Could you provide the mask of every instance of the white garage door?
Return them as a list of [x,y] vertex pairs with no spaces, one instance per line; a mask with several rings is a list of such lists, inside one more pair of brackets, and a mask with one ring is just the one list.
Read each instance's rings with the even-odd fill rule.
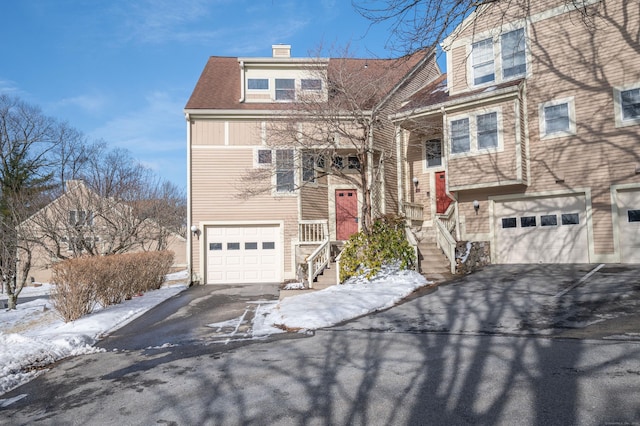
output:
[[281,257],[280,226],[213,226],[206,228],[206,257],[206,284],[262,283],[281,282]]
[[640,263],[640,191],[637,190],[628,192],[618,192],[617,197],[619,217],[618,219],[619,229],[619,236],[621,256],[621,262],[626,263]]
[[542,198],[514,201],[496,202],[494,212],[497,245],[496,249],[497,263],[589,263],[585,196],[563,196],[565,197]]

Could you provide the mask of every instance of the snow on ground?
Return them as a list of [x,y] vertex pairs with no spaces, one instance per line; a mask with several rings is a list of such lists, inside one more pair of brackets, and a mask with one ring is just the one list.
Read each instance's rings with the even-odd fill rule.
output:
[[[129,322],[163,301],[185,289],[185,284],[170,284],[186,280],[185,272],[167,276],[169,284],[158,290],[152,291],[121,304],[99,310],[76,321],[65,324],[56,314],[49,301],[45,298],[26,303],[19,303],[17,310],[0,312],[0,394],[5,392],[31,379],[53,362],[69,356],[99,352],[93,345],[104,336]],[[259,304],[252,325],[252,337],[257,338],[287,330],[308,330],[331,326],[362,315],[391,307],[418,288],[428,284],[424,277],[413,271],[398,271],[394,269],[387,269],[370,281],[362,279],[352,279],[341,285],[310,293],[289,297],[277,302]],[[48,284],[41,287],[24,289],[20,296],[47,295],[51,288]]]
[[[49,300],[44,298],[21,304],[19,297],[17,309],[9,311],[0,311],[0,394],[5,392],[35,377],[50,364],[65,357],[101,351],[93,346],[104,335],[121,327],[170,297],[186,289],[184,283],[172,284],[170,280],[163,288],[149,292],[120,304],[97,310],[91,314],[70,323],[64,323],[57,314]],[[50,285],[46,284],[40,287],[25,287],[19,296],[28,297],[47,295],[51,289]],[[167,277],[181,279],[179,275]]]

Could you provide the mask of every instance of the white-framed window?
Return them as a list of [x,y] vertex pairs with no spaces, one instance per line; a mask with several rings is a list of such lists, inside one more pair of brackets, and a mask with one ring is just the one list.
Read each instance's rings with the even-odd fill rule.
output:
[[302,181],[306,183],[316,183],[316,155],[311,152],[303,152],[302,157]]
[[295,79],[275,79],[275,99],[278,100],[292,101],[295,100]]
[[247,88],[250,90],[268,90],[269,88],[269,79],[265,78],[249,78],[247,81]]
[[272,165],[273,157],[273,151],[268,148],[258,148],[254,150],[254,167],[269,167]]
[[301,90],[312,91],[321,91],[322,89],[322,80],[318,79],[301,79]]
[[449,137],[451,154],[453,157],[461,155],[477,154],[481,154],[494,151],[499,151],[503,149],[502,134],[502,114],[500,108],[485,109],[461,116],[451,117],[449,124],[450,137]]
[[294,149],[282,149],[280,150],[275,150],[275,176],[276,182],[275,184],[277,193],[289,193],[295,191],[295,172]]
[[640,124],[640,83],[614,88],[614,103],[615,121],[617,127]]
[[491,37],[472,44],[472,58],[473,80],[473,85],[478,85],[494,81],[495,79],[494,53],[493,48],[493,41]]
[[425,151],[425,155],[426,167],[431,168],[438,167],[442,166],[442,143],[441,139],[430,139],[425,142],[424,147]]
[[478,115],[476,118],[476,123],[477,131],[476,129],[478,150],[494,148],[498,148],[498,133],[497,112],[490,112],[490,113]]
[[469,118],[460,119],[451,121],[451,153],[454,154],[468,152],[471,150],[470,137]]
[[467,63],[468,81],[469,87],[481,86],[526,77],[528,72],[527,33],[522,21],[519,28],[514,25],[510,25],[506,28],[496,29],[477,35],[476,42],[472,42],[468,47],[467,53],[470,58]]
[[573,98],[564,98],[543,103],[539,105],[540,123],[540,129],[541,139],[574,135],[576,132],[575,107]]
[[501,35],[501,41],[500,45],[501,55],[502,75],[504,80],[526,75],[527,68],[526,63],[526,48],[524,28],[520,28],[512,31],[507,32]]

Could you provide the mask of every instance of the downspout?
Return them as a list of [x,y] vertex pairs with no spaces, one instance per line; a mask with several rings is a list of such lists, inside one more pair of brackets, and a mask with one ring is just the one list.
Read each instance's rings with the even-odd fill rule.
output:
[[244,61],[240,61],[239,64],[241,77],[240,75],[241,89],[241,95],[239,101],[241,103],[243,103],[245,99],[245,66]]
[[189,286],[193,285],[193,252],[192,243],[193,239],[191,230],[192,222],[192,201],[191,196],[192,192],[191,181],[191,158],[192,154],[191,149],[191,122],[189,113],[185,113],[185,117],[187,124],[187,230],[187,248],[186,246],[187,269],[189,280]]
[[395,128],[396,158],[397,160],[397,181],[398,203],[398,214],[401,215],[404,213],[404,177],[403,168],[404,164],[403,149],[403,139],[401,136],[401,128],[396,125]]

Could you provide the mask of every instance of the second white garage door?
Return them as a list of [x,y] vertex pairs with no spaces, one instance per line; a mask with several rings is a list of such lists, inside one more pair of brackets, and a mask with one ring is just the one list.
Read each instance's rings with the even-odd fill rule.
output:
[[281,282],[281,259],[280,226],[212,226],[206,228],[206,284],[264,283]]
[[585,196],[581,195],[496,202],[495,207],[496,263],[589,263]]

